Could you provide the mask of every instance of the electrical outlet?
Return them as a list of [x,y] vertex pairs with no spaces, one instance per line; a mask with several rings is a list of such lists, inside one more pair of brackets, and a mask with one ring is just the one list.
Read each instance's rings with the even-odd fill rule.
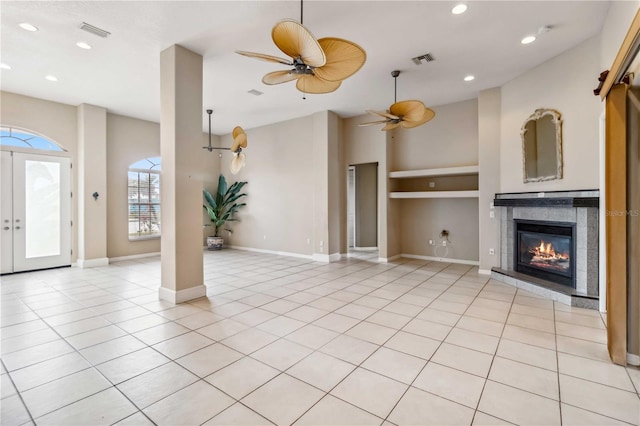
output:
[[494,248],[490,248],[489,250],[489,254],[491,255],[495,255],[495,250]]
[[447,244],[447,241],[446,240],[442,242],[443,246],[445,246],[446,248]]
[[429,240],[429,245],[432,246],[434,245],[434,240]]
[[436,185],[435,182],[429,182],[429,188],[435,188]]

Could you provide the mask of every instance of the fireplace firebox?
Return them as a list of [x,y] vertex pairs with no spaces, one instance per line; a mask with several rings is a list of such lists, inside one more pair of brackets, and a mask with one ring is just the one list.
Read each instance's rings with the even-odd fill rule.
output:
[[514,265],[516,271],[559,284],[575,288],[575,223],[522,220],[515,219],[514,224],[515,228],[514,237]]

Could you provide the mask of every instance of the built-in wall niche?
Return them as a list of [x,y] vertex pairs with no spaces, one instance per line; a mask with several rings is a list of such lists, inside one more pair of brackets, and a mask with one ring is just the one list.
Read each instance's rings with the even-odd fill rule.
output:
[[478,166],[473,165],[471,166],[465,166],[403,171],[394,171],[389,173],[391,184],[390,198],[478,198]]

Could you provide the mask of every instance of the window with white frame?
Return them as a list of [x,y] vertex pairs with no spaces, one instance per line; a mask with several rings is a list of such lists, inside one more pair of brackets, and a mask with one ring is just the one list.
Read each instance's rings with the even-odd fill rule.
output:
[[128,230],[129,240],[134,240],[154,238],[159,238],[161,234],[160,193],[160,157],[145,158],[130,165],[128,173]]

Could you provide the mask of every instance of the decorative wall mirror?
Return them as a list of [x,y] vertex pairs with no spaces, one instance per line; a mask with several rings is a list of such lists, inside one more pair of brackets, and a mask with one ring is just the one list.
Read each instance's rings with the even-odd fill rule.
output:
[[523,153],[523,171],[525,183],[562,179],[562,124],[561,115],[558,111],[551,109],[537,109],[532,115],[527,118],[521,129]]

